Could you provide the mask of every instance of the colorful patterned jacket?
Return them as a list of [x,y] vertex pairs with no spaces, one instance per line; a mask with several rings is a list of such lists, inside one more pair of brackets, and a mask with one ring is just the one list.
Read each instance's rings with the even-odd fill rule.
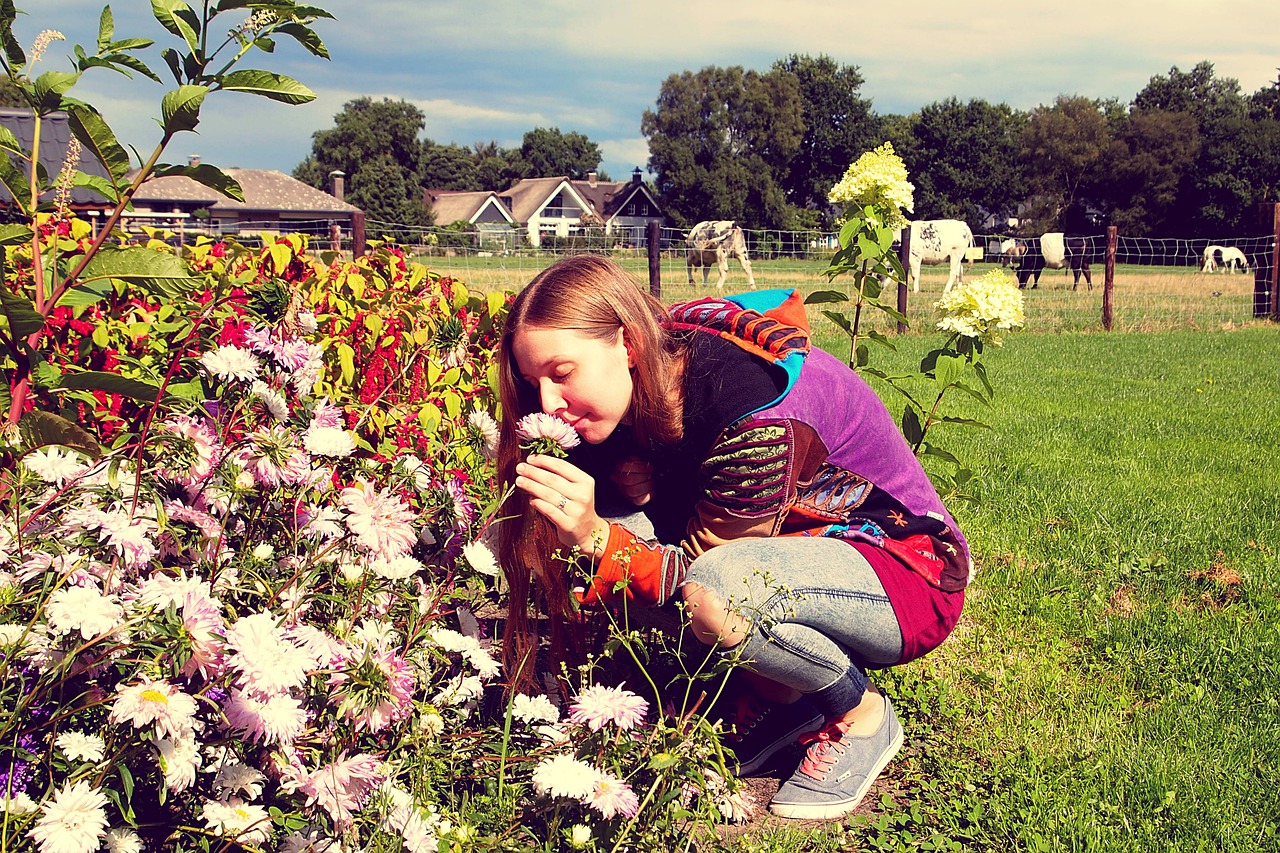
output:
[[684,437],[679,445],[646,453],[626,445],[626,434],[611,437],[593,466],[599,483],[609,459],[636,452],[654,464],[654,498],[642,508],[654,524],[658,541],[644,541],[620,524],[612,523],[585,602],[610,601],[623,589],[629,598],[657,606],[675,595],[690,561],[710,548],[738,538],[790,535],[833,536],[880,546],[941,591],[959,591],[968,584],[972,566],[966,541],[879,397],[860,377],[831,355],[810,346],[803,305],[797,292],[772,290],[678,304],[671,309],[673,331],[689,335],[689,353],[684,382]]

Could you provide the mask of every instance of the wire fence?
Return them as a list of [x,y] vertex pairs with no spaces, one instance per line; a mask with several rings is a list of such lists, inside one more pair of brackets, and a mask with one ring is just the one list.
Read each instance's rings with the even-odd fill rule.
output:
[[[1272,234],[1250,234],[1201,239],[1118,236],[1113,297],[1113,329],[1228,328],[1256,321],[1258,315],[1253,270],[1269,264],[1275,242]],[[507,228],[484,228],[471,232],[371,221],[364,228],[367,240],[390,240],[435,271],[481,291],[517,290],[561,256],[585,252],[609,254],[643,282],[649,282],[648,235],[642,228],[607,234],[602,228],[582,227],[562,236],[543,234],[539,246],[532,246],[523,231]],[[743,229],[756,287],[796,288],[805,293],[848,286],[847,279],[830,280],[823,274],[837,246],[836,232]],[[1105,234],[1085,235],[1086,256],[1093,267],[1093,289],[1082,280],[1076,288],[1070,270],[1045,269],[1036,287],[1027,289],[1027,329],[1045,331],[1084,331],[1102,328],[1102,271],[1107,243]],[[719,271],[687,267],[684,229],[660,228],[658,294],[666,301],[694,298],[714,290]],[[313,246],[352,251],[352,234],[341,228],[337,244],[331,219],[238,223],[235,239],[253,246],[280,233],[305,233],[313,238]],[[949,272],[945,265],[922,268],[920,291],[908,293],[907,314],[912,329],[931,329],[936,321],[934,304],[941,295]],[[1000,247],[1015,235],[1000,232],[978,234],[963,273],[967,278],[1010,263]],[[724,292],[750,289],[743,266],[731,257]],[[1241,261],[1227,266],[1220,250],[1238,249]],[[188,229],[183,239],[190,243],[200,229]],[[1209,247],[1214,247],[1212,264],[1204,264]]]

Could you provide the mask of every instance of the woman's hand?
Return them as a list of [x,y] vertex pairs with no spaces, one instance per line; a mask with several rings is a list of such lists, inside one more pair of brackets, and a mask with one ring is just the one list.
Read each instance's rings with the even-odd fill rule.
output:
[[652,464],[638,457],[630,456],[619,461],[611,475],[612,480],[627,499],[635,506],[642,506],[649,502],[652,497],[653,479],[652,481],[653,469]]
[[561,543],[569,547],[577,546],[584,555],[594,555],[602,549],[609,525],[597,514],[595,507],[595,482],[593,478],[566,460],[551,456],[533,454],[516,466],[515,486],[528,494],[531,506],[554,524],[557,529]]

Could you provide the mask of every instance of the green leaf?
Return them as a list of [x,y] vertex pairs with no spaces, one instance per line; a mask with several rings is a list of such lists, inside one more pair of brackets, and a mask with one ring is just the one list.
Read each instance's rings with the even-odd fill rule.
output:
[[163,128],[166,136],[171,136],[176,133],[184,131],[192,131],[199,124],[199,112],[203,101],[209,90],[206,86],[184,85],[165,94],[162,101]]
[[273,32],[291,36],[313,55],[325,59],[330,59],[330,55],[326,47],[312,29],[296,22],[288,22],[275,27]]
[[924,430],[918,414],[915,408],[909,406],[904,409],[901,421],[902,432],[908,443],[914,447],[924,439]]
[[819,290],[811,292],[804,300],[805,304],[819,304],[848,301],[848,296],[844,293],[840,291],[830,290]]
[[96,439],[89,433],[72,422],[51,413],[36,410],[24,414],[18,424],[21,447],[25,453],[50,445],[56,445],[73,449],[93,459],[97,459],[101,455],[102,450]]
[[229,91],[238,91],[257,95],[290,104],[300,104],[315,100],[315,93],[304,85],[287,76],[259,70],[246,69],[228,73],[222,78],[219,88]]
[[952,385],[963,376],[967,362],[963,357],[944,355],[939,355],[935,363],[934,374],[935,382],[939,390],[944,390]]
[[875,330],[868,330],[867,337],[878,344],[892,351],[896,351],[897,347],[893,340],[881,333]]
[[0,41],[10,66],[22,66],[26,64],[26,56],[20,45],[12,33],[12,26],[16,17],[16,11],[12,0],[3,0],[0,4]]
[[107,179],[96,175],[88,175],[78,170],[73,174],[72,187],[91,189],[112,204],[118,203],[120,196],[120,190],[111,182]]
[[138,246],[118,248],[104,246],[89,262],[83,272],[79,283],[97,279],[120,279],[138,283],[160,295],[173,295],[184,289],[199,285],[199,280],[192,277],[182,260],[167,252]]
[[102,10],[100,17],[98,37],[97,40],[97,53],[105,53],[110,47],[114,32],[114,21],[110,6],[105,6]]
[[159,75],[152,71],[147,64],[137,57],[122,53],[113,53],[104,55],[101,59],[111,69],[131,78],[128,70],[133,70],[158,83],[163,82]]
[[3,312],[11,336],[15,338],[24,338],[42,329],[46,321],[45,317],[36,311],[32,302],[25,297],[10,292],[6,289],[0,289],[0,308]]
[[154,17],[169,32],[182,38],[186,43],[191,53],[196,54],[199,50],[199,41],[197,33],[200,27],[199,19],[189,5],[181,0],[152,0],[151,4]]
[[83,390],[94,391],[98,390],[120,395],[148,403],[155,403],[159,397],[160,390],[157,385],[121,376],[114,373],[99,371],[88,371],[81,373],[65,374],[59,386],[62,390]]
[[78,283],[64,292],[56,305],[79,309],[98,303],[112,293],[113,289],[110,281],[105,279]]
[[952,453],[943,449],[937,447],[929,443],[925,443],[922,447],[921,454],[943,459],[958,467],[962,464]]
[[196,166],[184,165],[159,165],[153,173],[153,177],[161,177],[177,175],[185,176],[234,200],[244,202],[245,198],[241,187],[237,181],[213,165],[202,163]]
[[121,145],[101,114],[91,105],[77,101],[68,100],[63,104],[68,116],[68,123],[72,132],[85,148],[92,152],[106,168],[118,190],[120,183],[124,181],[131,167],[129,156]]
[[0,246],[6,246],[19,245],[30,241],[32,236],[32,229],[28,226],[20,224],[0,224]]
[[896,321],[905,325],[909,325],[906,316],[899,312],[896,308],[876,300],[873,304],[876,308],[888,315]]
[[974,419],[954,416],[942,416],[936,419],[939,422],[990,429],[992,428],[990,424]]
[[24,154],[23,150],[17,138],[9,128],[0,126],[0,147],[16,154]]
[[59,71],[48,71],[41,75],[34,81],[33,90],[36,102],[33,106],[41,113],[60,109],[63,94],[75,84],[79,77],[79,73]]
[[821,313],[838,326],[848,334],[853,334],[853,329],[852,322],[844,315],[840,313],[831,311],[823,310]]
[[182,65],[181,58],[177,51],[172,48],[166,48],[161,51],[161,55],[168,66],[174,78],[175,82],[181,84],[182,80]]

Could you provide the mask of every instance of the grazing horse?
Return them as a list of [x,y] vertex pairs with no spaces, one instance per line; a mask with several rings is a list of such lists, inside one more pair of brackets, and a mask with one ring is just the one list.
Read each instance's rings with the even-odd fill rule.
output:
[[1072,291],[1076,290],[1081,276],[1085,278],[1089,291],[1093,290],[1088,253],[1088,238],[1079,234],[1066,234],[1060,231],[1042,234],[1038,241],[1017,241],[1006,249],[1009,240],[1002,244],[1002,249],[1009,258],[1018,260],[1017,273],[1020,288],[1025,288],[1030,280],[1033,289],[1037,288],[1040,275],[1043,269],[1071,269],[1074,277]]
[[1249,266],[1248,261],[1244,253],[1239,249],[1235,247],[1226,247],[1222,249],[1221,258],[1221,266],[1228,272],[1234,272],[1238,271],[1245,272],[1249,272]]
[[1219,245],[1210,245],[1205,248],[1202,258],[1201,272],[1209,273],[1214,272],[1217,266],[1218,259],[1221,259],[1225,248]]
[[728,270],[728,257],[736,257],[746,274],[749,286],[755,288],[755,283],[742,229],[732,220],[699,222],[689,233],[686,239],[688,249],[686,257],[689,284],[694,284],[693,268],[701,266],[703,283],[708,284],[708,275],[713,264],[718,267],[719,274],[716,289],[723,288]]

